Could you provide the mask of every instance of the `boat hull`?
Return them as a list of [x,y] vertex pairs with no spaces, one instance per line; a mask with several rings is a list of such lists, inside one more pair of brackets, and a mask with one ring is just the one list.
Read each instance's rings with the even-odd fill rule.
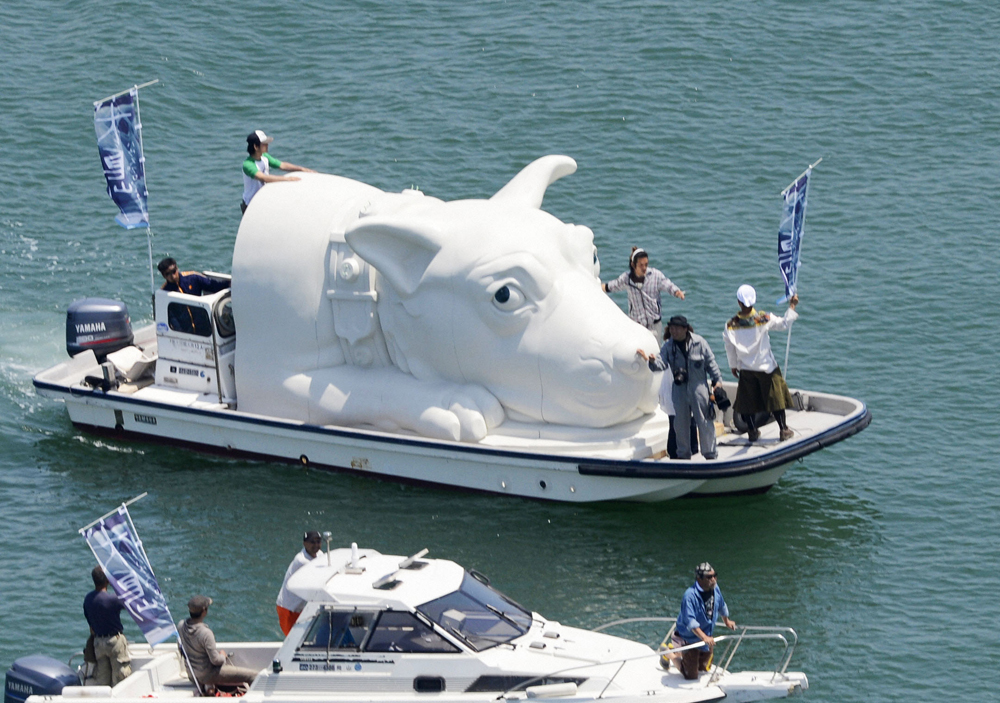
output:
[[626,460],[589,457],[571,452],[555,454],[428,439],[371,430],[313,425],[235,411],[221,405],[211,408],[183,406],[175,403],[47,380],[45,371],[33,380],[40,394],[64,400],[72,423],[80,428],[95,432],[182,445],[202,451],[297,462],[318,468],[352,472],[394,480],[563,502],[628,501],[653,502],[681,497],[764,492],[780,478],[794,460],[858,432],[870,422],[871,415],[861,402],[855,411],[824,432],[756,454],[736,452],[732,457],[715,461]]

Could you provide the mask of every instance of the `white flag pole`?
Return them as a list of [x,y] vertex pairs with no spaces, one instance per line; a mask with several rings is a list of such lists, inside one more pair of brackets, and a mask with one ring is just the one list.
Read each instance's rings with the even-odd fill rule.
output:
[[792,329],[791,325],[788,329],[786,344],[786,350],[784,362],[782,369],[783,378],[787,381],[788,375],[788,362],[790,346],[790,340]]
[[129,500],[124,502],[118,507],[109,512],[85,526],[77,531],[82,534],[88,529],[108,517],[118,512],[120,508],[124,507],[125,508],[130,505],[147,496],[149,492],[143,492],[143,493]]
[[790,188],[794,186],[797,181],[804,175],[820,163],[821,163],[823,159],[822,157],[811,165],[801,174],[795,179],[784,189],[779,193],[782,197]]
[[[141,160],[143,164],[143,184],[146,191],[148,210],[148,175],[145,168],[145,158],[142,137],[142,128],[138,95],[138,89],[149,86],[159,82],[159,78],[139,86],[135,86],[136,94],[136,120],[138,124],[138,131],[140,148]],[[147,228],[148,259],[151,287],[151,294],[154,298],[154,318],[155,316],[155,292],[156,288],[153,264],[152,243],[153,234],[149,223],[147,220]]]
[[[786,341],[786,350],[782,372],[783,376],[787,381],[788,375],[788,363],[790,347],[790,340],[793,326],[789,326]],[[801,174],[789,184],[786,188],[781,191],[780,195],[784,197],[785,193],[791,188],[801,179],[803,175],[810,173],[812,169],[822,162],[822,157],[812,164]],[[796,295],[798,278],[796,272],[795,289],[789,292],[793,295]]]
[[[95,106],[135,90],[136,92],[136,100],[135,105],[141,157],[141,162],[145,165],[144,149],[142,143],[142,129],[138,96],[138,90],[160,83],[158,78],[139,85],[135,85],[131,88],[117,93],[95,102]],[[152,296],[155,296],[156,285],[153,265],[152,244],[152,240],[153,236],[151,228],[147,220],[147,233],[148,255],[151,289]],[[144,177],[143,183],[146,184],[145,166],[143,169]],[[146,187],[146,194],[148,197],[148,187]],[[155,315],[155,304],[154,306],[154,317]]]
[[133,88],[137,90],[143,88],[153,85],[159,82],[159,79],[155,79],[139,85],[135,85],[131,88],[124,90],[98,101],[95,101],[95,105],[97,105],[130,92]]

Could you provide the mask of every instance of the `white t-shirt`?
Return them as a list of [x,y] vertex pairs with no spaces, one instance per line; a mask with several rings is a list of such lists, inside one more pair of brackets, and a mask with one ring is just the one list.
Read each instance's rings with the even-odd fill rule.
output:
[[668,416],[676,415],[672,399],[673,376],[668,365],[667,368],[663,373],[663,377],[659,391],[659,405]]
[[[307,602],[289,592],[288,583],[294,573],[313,559],[304,548],[295,557],[287,568],[281,589],[276,600],[276,604],[293,612],[301,612]],[[317,557],[324,555],[321,549],[317,554]]]
[[253,160],[252,156],[244,160],[242,168],[244,184],[243,202],[249,204],[254,195],[266,184],[255,178],[256,173],[261,172],[265,174],[270,174],[270,167],[280,168],[281,161],[265,152],[260,160]]

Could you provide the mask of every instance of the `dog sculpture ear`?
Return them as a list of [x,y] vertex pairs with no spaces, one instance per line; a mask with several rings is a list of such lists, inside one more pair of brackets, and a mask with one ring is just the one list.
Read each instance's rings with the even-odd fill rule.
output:
[[344,233],[346,241],[355,252],[377,270],[402,297],[408,297],[414,293],[428,267],[441,248],[440,234],[432,224],[410,217],[370,215],[361,219]]
[[557,155],[549,155],[540,158],[527,165],[499,191],[490,200],[495,202],[510,203],[540,209],[543,198],[547,187],[557,180],[576,171],[577,167],[576,161],[567,156]]

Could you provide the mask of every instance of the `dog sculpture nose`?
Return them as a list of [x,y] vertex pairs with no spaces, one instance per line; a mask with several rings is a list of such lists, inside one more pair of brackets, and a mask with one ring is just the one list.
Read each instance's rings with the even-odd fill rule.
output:
[[623,335],[616,344],[613,351],[613,362],[615,370],[632,377],[645,375],[650,373],[648,362],[637,352],[640,348],[648,355],[659,355],[658,345],[652,333],[638,325],[634,325],[634,329]]

